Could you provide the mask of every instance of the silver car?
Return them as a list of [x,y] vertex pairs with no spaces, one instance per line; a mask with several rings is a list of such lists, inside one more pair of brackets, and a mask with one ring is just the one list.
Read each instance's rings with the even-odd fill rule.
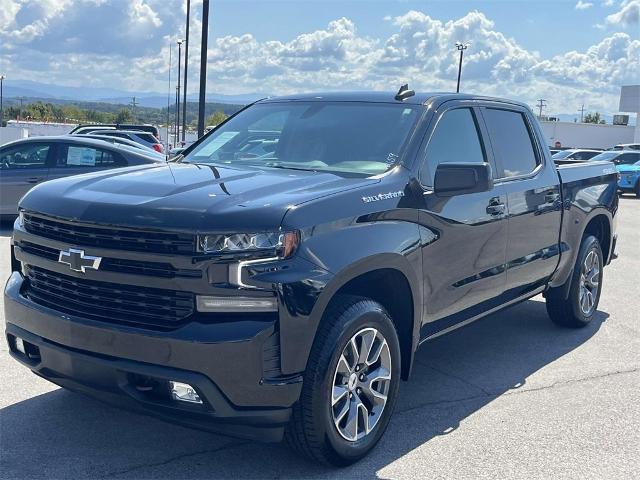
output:
[[157,155],[147,155],[141,150],[80,136],[61,136],[57,137],[35,137],[8,143],[0,147],[0,216],[16,216],[18,200],[32,187],[47,180],[107,169],[146,164],[164,163],[164,158]]

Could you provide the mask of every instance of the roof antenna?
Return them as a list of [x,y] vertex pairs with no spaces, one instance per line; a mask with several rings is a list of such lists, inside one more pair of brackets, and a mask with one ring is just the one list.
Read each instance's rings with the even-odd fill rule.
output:
[[405,84],[400,87],[399,92],[395,95],[395,99],[399,101],[403,101],[406,99],[415,95],[415,91],[413,90],[409,90],[408,85],[409,84]]

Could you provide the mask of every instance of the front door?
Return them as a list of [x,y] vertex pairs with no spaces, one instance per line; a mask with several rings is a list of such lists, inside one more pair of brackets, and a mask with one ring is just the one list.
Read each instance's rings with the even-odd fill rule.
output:
[[507,240],[506,195],[501,185],[489,191],[449,197],[437,197],[432,189],[435,170],[438,164],[445,162],[457,162],[489,163],[494,167],[489,148],[484,140],[483,127],[476,108],[457,102],[455,107],[436,112],[434,119],[437,123],[428,134],[429,140],[424,150],[420,178],[424,191],[424,203],[419,212],[419,220],[422,226],[423,238],[424,311],[425,315],[421,335],[425,338],[472,318],[496,306],[505,286],[505,259]]
[[0,215],[17,215],[17,205],[20,199],[33,187],[37,184],[47,180],[49,171],[47,161],[50,150],[50,144],[43,142],[25,142],[3,148],[0,152]]

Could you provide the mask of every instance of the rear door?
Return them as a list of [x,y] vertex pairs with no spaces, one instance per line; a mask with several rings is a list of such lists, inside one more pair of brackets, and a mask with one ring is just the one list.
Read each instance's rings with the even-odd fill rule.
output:
[[27,191],[37,184],[47,180],[49,175],[48,161],[52,148],[49,142],[25,142],[17,145],[5,147],[0,150],[0,214],[7,215],[17,214],[17,203]]
[[423,228],[423,262],[425,313],[422,336],[428,337],[489,310],[500,303],[499,298],[504,291],[505,279],[504,269],[507,239],[506,198],[503,186],[498,186],[489,191],[448,197],[437,197],[432,190],[435,171],[439,164],[446,162],[490,163],[495,170],[490,148],[485,140],[486,133],[482,125],[478,110],[473,104],[462,102],[447,102],[438,108],[433,121],[434,125],[427,134],[428,142],[420,156],[421,164],[419,176],[424,192],[424,206],[419,211],[419,221]]
[[509,232],[507,248],[506,283],[508,297],[515,298],[544,286],[556,267],[559,259],[559,236],[561,221],[561,203],[559,178],[555,166],[545,153],[531,113],[527,109],[512,105],[495,104],[481,109],[498,167],[498,178],[495,184],[503,187],[507,197]]
[[50,171],[50,178],[58,178],[96,171],[127,166],[127,161],[123,156],[116,152],[109,150],[86,145],[71,143],[61,143],[56,144]]

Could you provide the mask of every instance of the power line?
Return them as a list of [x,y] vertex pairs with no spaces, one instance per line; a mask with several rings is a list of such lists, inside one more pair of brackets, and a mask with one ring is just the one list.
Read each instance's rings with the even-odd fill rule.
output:
[[583,103],[579,111],[581,112],[580,121],[582,123],[583,123],[585,107],[584,109],[584,104]]

